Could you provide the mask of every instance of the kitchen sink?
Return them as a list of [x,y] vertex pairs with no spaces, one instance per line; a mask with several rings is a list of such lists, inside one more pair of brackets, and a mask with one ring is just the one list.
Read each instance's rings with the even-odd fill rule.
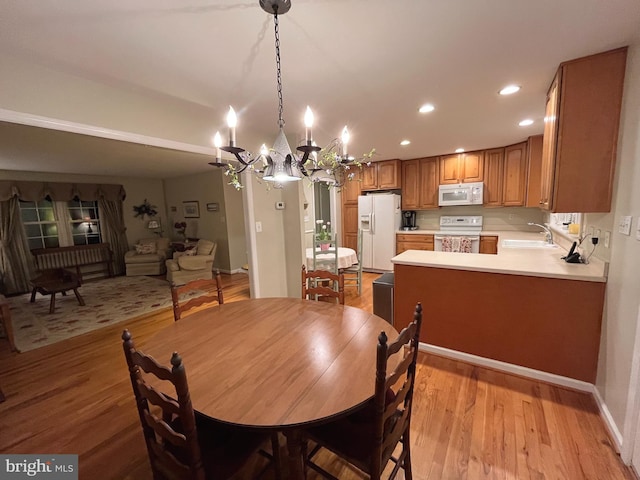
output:
[[550,244],[543,240],[534,240],[512,239],[504,239],[501,244],[503,248],[554,248],[558,247],[554,244]]

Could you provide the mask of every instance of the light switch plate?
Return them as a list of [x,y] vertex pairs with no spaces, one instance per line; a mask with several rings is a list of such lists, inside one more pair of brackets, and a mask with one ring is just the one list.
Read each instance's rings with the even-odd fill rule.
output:
[[626,235],[630,235],[631,229],[632,217],[630,216],[621,216],[619,222],[618,229],[619,233]]
[[261,233],[262,231],[262,223],[260,221],[256,221],[255,224],[256,233]]
[[636,225],[636,240],[639,240],[640,242],[640,217],[638,217]]
[[604,246],[605,248],[609,248],[610,244],[610,240],[611,232],[607,231],[605,231],[604,238]]

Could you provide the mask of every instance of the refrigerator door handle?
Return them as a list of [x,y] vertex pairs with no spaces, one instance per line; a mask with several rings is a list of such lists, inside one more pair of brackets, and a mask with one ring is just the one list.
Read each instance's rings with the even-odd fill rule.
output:
[[370,229],[372,234],[375,234],[375,213],[371,213],[370,216]]

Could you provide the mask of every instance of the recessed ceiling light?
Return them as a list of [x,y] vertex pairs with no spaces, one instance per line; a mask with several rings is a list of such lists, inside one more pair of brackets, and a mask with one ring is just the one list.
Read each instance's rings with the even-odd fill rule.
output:
[[411,143],[410,140],[405,140],[407,139],[400,141],[400,145],[405,146],[410,144]]
[[419,108],[419,112],[422,113],[428,113],[434,111],[435,109],[434,105],[428,103],[423,105]]
[[457,148],[455,151],[455,153],[463,153],[465,151],[464,148]]
[[533,124],[535,122],[531,119],[525,119],[519,122],[519,126],[528,126]]
[[521,89],[521,87],[517,85],[508,85],[501,89],[499,92],[500,95],[510,95],[517,92]]

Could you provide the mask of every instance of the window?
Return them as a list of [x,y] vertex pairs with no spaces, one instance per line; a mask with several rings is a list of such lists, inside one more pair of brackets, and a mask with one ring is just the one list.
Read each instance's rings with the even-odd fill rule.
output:
[[47,200],[43,200],[38,202],[28,202],[20,201],[21,218],[26,232],[30,249],[43,248],[51,248],[59,246],[57,221],[56,223],[52,202]]
[[[101,237],[98,206],[96,201],[82,201],[76,200],[69,202],[53,202],[49,200],[43,200],[36,202],[20,201],[21,218],[25,231],[30,249],[43,248],[53,248],[61,246],[82,245],[100,243]],[[60,217],[65,217],[69,220],[65,223]]]
[[85,201],[75,200],[67,203],[68,210],[71,219],[70,223],[73,241],[73,245],[77,245],[96,244],[101,242],[100,235],[98,208],[96,201]]

